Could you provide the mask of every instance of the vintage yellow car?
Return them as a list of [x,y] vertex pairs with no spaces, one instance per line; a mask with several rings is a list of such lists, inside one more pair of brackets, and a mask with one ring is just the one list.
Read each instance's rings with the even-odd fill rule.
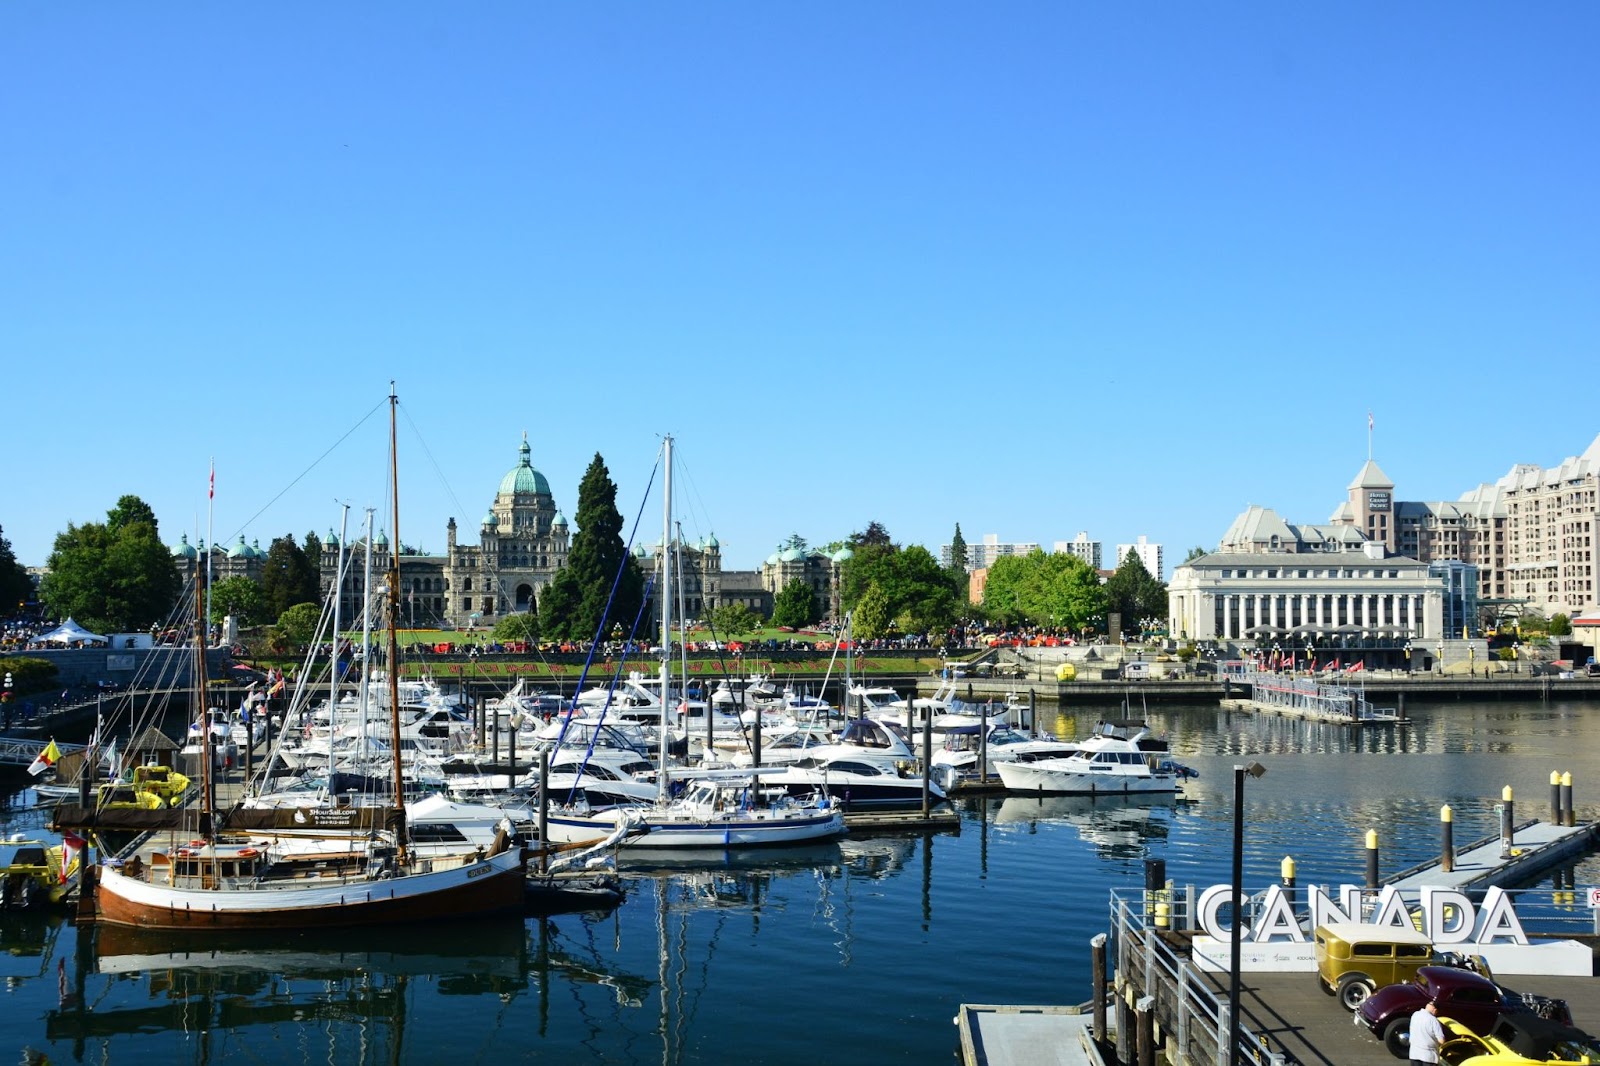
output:
[[1501,1016],[1487,1036],[1479,1036],[1455,1020],[1440,1018],[1447,1037],[1439,1052],[1442,1066],[1538,1066],[1552,1064],[1600,1064],[1600,1046],[1586,1033],[1573,1027],[1529,1013]]

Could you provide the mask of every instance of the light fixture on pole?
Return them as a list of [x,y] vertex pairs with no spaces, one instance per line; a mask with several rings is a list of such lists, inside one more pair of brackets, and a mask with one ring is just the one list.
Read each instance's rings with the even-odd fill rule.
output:
[[1230,933],[1229,1033],[1229,1066],[1239,1066],[1240,1004],[1241,933],[1244,911],[1243,880],[1243,840],[1244,782],[1246,774],[1257,779],[1266,774],[1266,768],[1253,760],[1247,765],[1234,765],[1234,816],[1232,848],[1232,887],[1233,916]]

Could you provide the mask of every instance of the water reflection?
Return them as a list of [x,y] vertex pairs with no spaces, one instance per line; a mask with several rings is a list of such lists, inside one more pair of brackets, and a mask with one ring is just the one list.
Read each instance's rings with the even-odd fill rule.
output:
[[1074,828],[1080,839],[1094,845],[1097,852],[1107,857],[1136,858],[1146,855],[1150,841],[1167,839],[1171,826],[1171,815],[1178,801],[1172,794],[1151,794],[1142,796],[1074,796],[1064,795],[1008,796],[1001,800],[993,815],[996,826],[1024,827],[1030,834],[1038,833],[1043,826],[1062,825]]

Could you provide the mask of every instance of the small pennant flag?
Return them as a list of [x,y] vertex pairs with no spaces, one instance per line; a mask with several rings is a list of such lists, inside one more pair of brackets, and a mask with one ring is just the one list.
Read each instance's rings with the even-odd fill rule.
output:
[[53,738],[28,767],[30,773],[34,776],[39,776],[52,767],[59,761],[61,754]]
[[1372,431],[1374,427],[1374,420],[1372,412],[1369,409],[1368,416],[1368,427],[1369,431]]
[[[213,460],[210,469],[208,491],[208,499],[214,499],[215,491],[215,469]],[[1370,413],[1369,415],[1369,423],[1370,421]]]

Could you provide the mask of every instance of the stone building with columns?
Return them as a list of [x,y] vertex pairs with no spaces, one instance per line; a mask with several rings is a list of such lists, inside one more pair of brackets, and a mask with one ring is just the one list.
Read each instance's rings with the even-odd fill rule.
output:
[[[565,564],[570,544],[569,523],[556,506],[546,477],[531,465],[531,450],[524,433],[516,465],[502,478],[491,504],[478,524],[478,543],[461,543],[454,517],[447,522],[445,555],[401,555],[400,560],[400,604],[402,625],[424,627],[446,624],[459,628],[485,628],[514,613],[532,610],[539,592]],[[357,620],[365,570],[365,540],[350,544],[341,591],[341,618]],[[340,553],[337,534],[329,531],[320,562],[324,595],[333,588]],[[388,538],[381,529],[373,536],[372,571],[377,585],[390,566]]]

